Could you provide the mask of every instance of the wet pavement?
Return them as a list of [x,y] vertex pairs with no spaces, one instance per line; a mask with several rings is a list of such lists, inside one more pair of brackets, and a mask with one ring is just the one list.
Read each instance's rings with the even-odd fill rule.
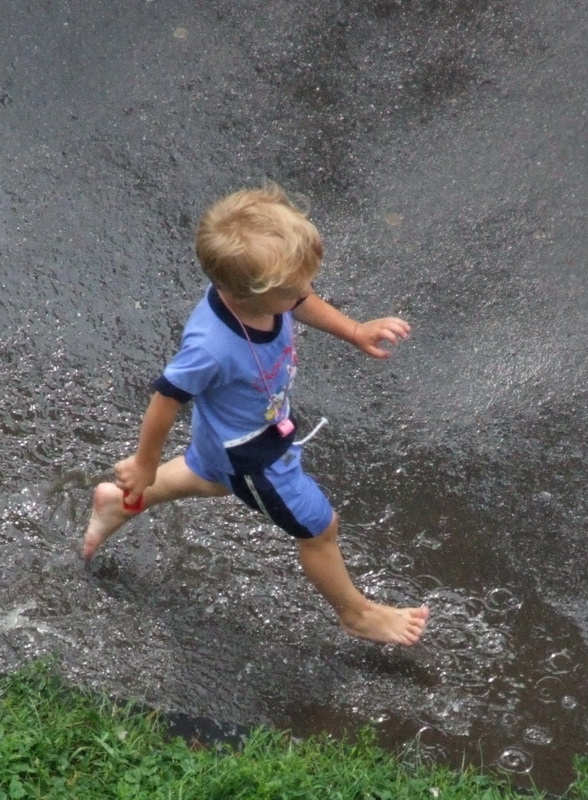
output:
[[[586,10],[581,2],[384,2],[276,3],[102,2],[98,13],[61,0],[24,4],[0,0],[2,28],[0,55],[0,265],[2,484],[0,495],[0,669],[11,669],[34,655],[58,651],[68,680],[170,710],[242,725],[266,723],[304,734],[324,728],[336,735],[372,721],[383,743],[460,765],[462,758],[507,769],[516,783],[560,793],[571,780],[571,754],[587,750],[588,583],[586,549],[588,283],[586,279]],[[331,425],[307,448],[306,461],[342,513],[344,550],[359,586],[388,602],[429,602],[433,612],[424,642],[407,652],[348,640],[338,631],[330,612],[302,579],[291,541],[231,500],[176,503],[135,522],[84,571],[77,552],[94,484],[133,446],[151,380],[174,351],[184,321],[204,285],[192,255],[192,224],[213,197],[268,177],[308,199],[328,253],[317,288],[337,306],[360,319],[395,312],[409,318],[414,332],[387,363],[371,361],[314,331],[301,331],[297,405],[305,428],[327,415]],[[170,437],[168,454],[181,452],[189,429],[185,416]]]

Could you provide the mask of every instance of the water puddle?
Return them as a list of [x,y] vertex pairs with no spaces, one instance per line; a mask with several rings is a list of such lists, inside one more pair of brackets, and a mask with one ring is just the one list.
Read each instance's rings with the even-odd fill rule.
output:
[[[445,512],[424,529],[418,517],[413,521],[414,535],[375,507],[375,519],[355,521],[349,508],[343,544],[356,581],[367,594],[395,604],[426,602],[433,610],[427,634],[418,646],[406,650],[349,640],[337,627],[329,610],[307,586],[298,567],[291,542],[229,498],[214,502],[183,501],[137,521],[116,541],[109,543],[86,574],[77,553],[79,526],[88,503],[91,479],[75,472],[51,487],[24,488],[2,501],[0,534],[4,551],[0,652],[4,667],[39,654],[59,651],[69,679],[166,708],[171,714],[217,719],[221,730],[261,723],[290,728],[299,736],[324,729],[342,736],[370,722],[384,746],[417,754],[423,761],[440,759],[458,766],[463,759],[511,773],[521,788],[534,783],[558,793],[571,781],[570,758],[584,747],[586,680],[582,669],[587,647],[572,626],[505,568],[503,584],[492,584],[474,570],[458,571],[460,579],[445,584],[459,539],[478,536],[478,548],[492,547],[487,527],[481,536],[455,504],[451,519]],[[19,588],[21,603],[9,602],[7,586]]]

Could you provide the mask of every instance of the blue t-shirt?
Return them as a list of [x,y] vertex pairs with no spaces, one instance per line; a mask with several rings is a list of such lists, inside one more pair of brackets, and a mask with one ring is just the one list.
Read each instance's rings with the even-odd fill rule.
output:
[[286,436],[281,436],[276,423],[290,416],[289,398],[296,370],[296,353],[294,344],[293,321],[291,313],[276,315],[273,331],[265,332],[245,326],[249,341],[239,322],[224,304],[215,288],[211,285],[190,316],[184,329],[180,350],[166,367],[161,378],[153,386],[162,393],[194,401],[192,420],[192,441],[204,462],[224,472],[234,474],[262,469],[282,456],[293,441],[295,430]]

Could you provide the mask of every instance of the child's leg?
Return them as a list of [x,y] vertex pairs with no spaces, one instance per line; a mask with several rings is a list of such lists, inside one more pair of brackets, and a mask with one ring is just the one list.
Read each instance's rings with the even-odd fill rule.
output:
[[332,522],[324,532],[313,539],[299,539],[299,551],[301,564],[308,578],[331,605],[339,617],[342,626],[348,634],[384,643],[394,643],[409,645],[416,643],[423,634],[430,610],[426,607],[406,608],[398,608],[377,604],[364,597],[353,584],[344,562],[337,542],[338,526],[338,519],[335,514]]
[[[158,467],[155,483],[146,489],[143,496],[145,508],[167,501],[192,496],[209,497],[225,495],[229,493],[222,484],[209,482],[196,474],[187,466],[184,456],[179,456]],[[97,486],[94,494],[93,509],[87,530],[84,537],[83,554],[87,560],[91,559],[98,548],[130,518],[137,516],[137,512],[124,510],[122,502],[123,492],[113,483],[102,483]]]

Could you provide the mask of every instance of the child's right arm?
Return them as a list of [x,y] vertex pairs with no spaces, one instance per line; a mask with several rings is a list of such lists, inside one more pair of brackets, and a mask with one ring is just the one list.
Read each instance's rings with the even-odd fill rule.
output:
[[348,317],[314,293],[310,293],[293,311],[293,317],[302,323],[326,332],[352,344],[362,351],[376,358],[384,359],[390,357],[390,352],[381,346],[382,342],[396,344],[399,340],[408,338],[410,330],[409,323],[397,317],[389,317],[372,320],[362,323]]
[[153,483],[164,445],[179,410],[182,404],[174,398],[155,392],[144,415],[141,427],[137,449],[134,455],[120,461],[115,465],[116,483],[119,488],[128,493],[125,500],[128,505],[133,505],[138,501],[145,489]]

